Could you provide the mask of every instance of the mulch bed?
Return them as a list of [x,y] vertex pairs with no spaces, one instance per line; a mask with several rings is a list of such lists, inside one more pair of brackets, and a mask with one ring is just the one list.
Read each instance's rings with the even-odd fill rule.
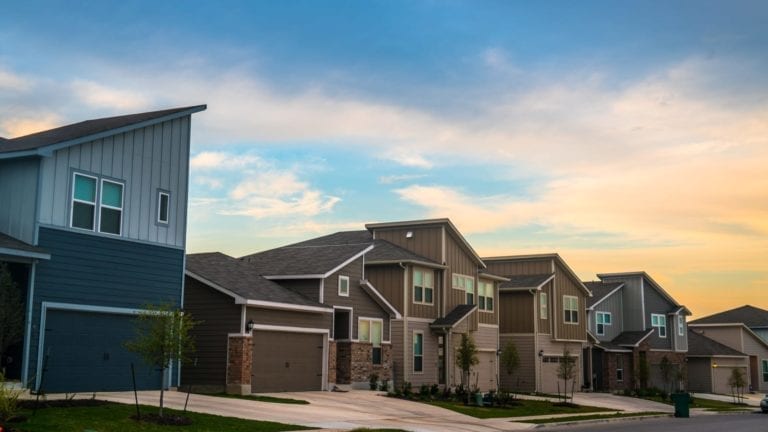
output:
[[149,414],[144,414],[138,419],[137,416],[131,416],[131,420],[139,420],[137,421],[152,423],[160,425],[169,426],[187,426],[192,424],[192,420],[190,418],[182,416],[165,414],[162,418],[157,414],[151,413]]

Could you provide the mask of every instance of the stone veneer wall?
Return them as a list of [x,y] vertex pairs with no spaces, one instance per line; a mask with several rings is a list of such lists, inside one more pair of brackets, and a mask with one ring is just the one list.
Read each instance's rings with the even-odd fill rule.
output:
[[352,342],[336,342],[336,384],[351,384],[351,373],[352,363],[351,348]]
[[380,381],[388,381],[392,379],[392,349],[391,344],[382,344],[382,364],[378,365],[372,364],[372,344],[363,342],[331,342],[332,346],[329,350],[329,381],[338,384],[368,383],[370,374],[374,373],[378,375]]
[[335,341],[329,341],[328,356],[328,383],[337,383],[337,347]]
[[253,342],[252,338],[249,334],[248,336],[230,336],[228,346],[227,378],[226,389],[227,393],[244,394],[251,394],[251,379],[253,359]]

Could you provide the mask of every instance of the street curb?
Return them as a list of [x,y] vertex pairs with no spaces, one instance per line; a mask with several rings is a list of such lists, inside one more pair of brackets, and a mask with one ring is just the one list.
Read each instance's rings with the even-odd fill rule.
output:
[[562,422],[555,422],[540,424],[535,424],[536,429],[540,428],[558,426],[582,425],[619,422],[624,421],[632,421],[656,418],[673,417],[673,414],[657,414],[653,415],[649,415],[635,416],[611,418],[580,420],[574,420]]

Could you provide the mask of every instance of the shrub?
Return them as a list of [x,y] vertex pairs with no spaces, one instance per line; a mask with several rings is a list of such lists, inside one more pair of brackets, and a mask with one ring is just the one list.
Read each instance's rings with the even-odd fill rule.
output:
[[370,390],[376,390],[378,386],[378,384],[377,386],[379,376],[375,373],[371,373],[369,376],[369,384]]
[[389,385],[388,381],[384,380],[383,379],[379,385],[379,390],[381,391],[388,392],[389,390]]
[[419,395],[421,399],[429,399],[430,393],[430,388],[427,384],[422,384],[419,389]]
[[410,399],[412,395],[412,386],[410,382],[406,381],[405,381],[402,386],[402,396],[407,399]]
[[8,422],[17,416],[19,412],[19,398],[25,392],[22,390],[13,388],[6,385],[4,374],[0,373],[0,423]]
[[631,389],[627,388],[626,387],[623,391],[623,395],[626,396],[633,396],[633,391]]
[[446,401],[451,400],[452,400],[453,396],[451,388],[452,387],[446,386],[443,390],[441,397],[441,399]]
[[436,398],[439,393],[440,389],[438,384],[433,384],[430,388],[430,395]]
[[456,399],[463,401],[466,403],[468,400],[468,392],[466,388],[462,385],[458,385],[460,386],[456,387],[455,394]]

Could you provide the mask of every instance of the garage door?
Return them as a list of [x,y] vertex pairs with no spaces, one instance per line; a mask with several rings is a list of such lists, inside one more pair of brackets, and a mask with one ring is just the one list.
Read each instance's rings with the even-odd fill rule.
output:
[[125,349],[122,343],[135,337],[134,316],[128,315],[57,310],[48,310],[46,314],[45,328],[44,351],[48,358],[42,384],[43,390],[49,393],[60,392],[80,392],[132,390],[131,363],[135,365],[137,386],[139,390],[159,389],[161,385],[161,373],[144,364],[141,358]]
[[299,391],[322,390],[323,373],[323,348],[324,338],[323,334],[262,331],[253,331],[254,342],[252,389],[253,393],[266,392]]
[[477,385],[481,391],[496,390],[496,352],[480,352],[477,354],[478,360],[478,364],[472,370],[477,372]]
[[[542,358],[541,368],[542,366],[541,375],[542,382],[541,391],[545,393],[556,394],[565,392],[566,383],[562,380],[558,378],[558,372],[560,363],[564,357],[558,356],[546,356]],[[572,391],[576,392],[581,390],[580,385],[581,372],[580,365],[581,360],[579,356],[572,356],[574,362],[574,379],[568,380],[567,385],[567,391],[570,395]]]

